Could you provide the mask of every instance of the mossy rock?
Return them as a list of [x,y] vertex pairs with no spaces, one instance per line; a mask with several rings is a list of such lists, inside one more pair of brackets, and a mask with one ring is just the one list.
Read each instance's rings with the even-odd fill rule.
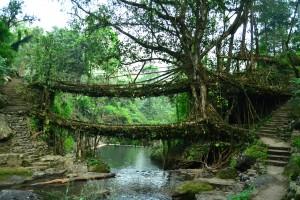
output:
[[28,169],[20,167],[0,167],[0,186],[3,185],[14,185],[21,184],[27,180],[31,180],[32,176],[32,171]]
[[30,175],[32,175],[32,171],[26,168],[20,167],[0,167],[0,176],[13,175],[32,176]]
[[90,160],[89,160],[87,164],[88,170],[90,172],[104,173],[108,173],[110,172],[110,168],[107,164],[100,160],[92,159]]
[[232,168],[225,168],[227,169],[223,169],[219,171],[218,172],[216,175],[218,178],[225,179],[234,179],[238,174],[236,169]]
[[172,195],[174,200],[175,199],[186,200],[191,200],[195,199],[195,194],[202,193],[200,192],[210,191],[214,189],[215,188],[211,185],[207,183],[198,181],[187,181],[185,182],[184,182],[176,188],[174,194]]

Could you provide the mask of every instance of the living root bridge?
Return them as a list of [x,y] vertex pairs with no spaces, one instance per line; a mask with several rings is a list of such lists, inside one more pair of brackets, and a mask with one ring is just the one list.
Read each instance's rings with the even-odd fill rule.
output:
[[73,120],[67,120],[59,117],[53,114],[47,115],[47,117],[52,125],[54,125],[68,129],[73,130],[74,132],[78,131],[89,134],[105,136],[116,137],[121,137],[133,139],[140,139],[157,140],[161,139],[165,140],[172,139],[182,139],[187,140],[206,139],[210,141],[218,140],[227,141],[238,141],[242,140],[247,139],[249,132],[248,130],[239,128],[224,124],[215,124],[208,121],[186,122],[177,123],[160,125],[138,124],[134,125],[124,125],[102,124],[94,124]]
[[[76,94],[80,94],[92,97],[126,97],[130,98],[139,97],[152,97],[173,95],[178,93],[191,92],[191,82],[183,81],[175,83],[149,84],[134,84],[112,85],[94,85],[90,84],[74,83],[55,81],[51,81],[47,87],[44,83],[35,83],[30,86],[38,89],[47,89],[52,92],[63,92]],[[281,96],[291,96],[290,92],[286,88],[282,88],[274,86],[258,85],[254,83],[248,83],[247,80],[237,80],[233,77],[228,77],[224,75],[218,75],[212,74],[208,83],[209,88],[212,88],[216,86],[216,83],[219,83],[225,88],[224,91],[229,94],[235,94],[246,93],[254,95]]]
[[[141,84],[107,85],[94,85],[88,84],[61,82],[55,81],[51,82],[49,86],[45,86],[52,92],[60,92],[58,91],[77,94],[81,94],[92,97],[150,97],[171,95],[179,93],[188,92],[190,91],[190,85],[186,82],[171,83],[157,84]],[[41,89],[45,87],[44,83],[35,83],[31,85],[35,88],[39,88]]]

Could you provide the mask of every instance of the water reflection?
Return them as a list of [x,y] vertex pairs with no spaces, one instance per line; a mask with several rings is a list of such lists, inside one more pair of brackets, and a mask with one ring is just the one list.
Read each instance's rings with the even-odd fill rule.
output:
[[[57,193],[61,192],[60,197],[64,196],[68,196],[68,198],[56,198],[58,199],[66,199],[70,200],[72,199],[97,200],[101,199],[116,200],[166,200],[170,199],[170,191],[180,182],[187,178],[176,173],[165,171],[161,169],[150,160],[150,148],[123,146],[105,146],[98,150],[97,156],[107,162],[111,168],[112,172],[116,172],[116,177],[111,179],[90,181],[89,182],[73,183],[70,185],[62,187],[55,187],[41,188],[42,190],[53,193]],[[104,191],[109,191],[110,195],[105,198],[99,194]],[[48,198],[51,199],[56,199],[54,198]]]

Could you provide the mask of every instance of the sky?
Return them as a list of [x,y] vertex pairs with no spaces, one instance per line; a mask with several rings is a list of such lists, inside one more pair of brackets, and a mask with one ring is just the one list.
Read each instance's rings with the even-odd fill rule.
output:
[[[45,30],[47,31],[51,31],[54,26],[59,27],[64,27],[68,24],[66,23],[72,18],[66,13],[70,12],[67,10],[70,9],[70,4],[65,3],[62,5],[56,0],[24,0],[24,4],[23,11],[26,14],[32,15],[36,16],[39,20],[40,21],[36,21],[31,25],[33,26],[37,26],[41,27]],[[0,0],[0,9],[4,7],[8,4],[9,0]]]

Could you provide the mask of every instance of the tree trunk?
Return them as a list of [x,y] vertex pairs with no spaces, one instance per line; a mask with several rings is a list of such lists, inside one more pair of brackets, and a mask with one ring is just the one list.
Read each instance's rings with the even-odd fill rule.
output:
[[241,43],[241,48],[240,53],[243,57],[246,53],[246,37],[247,29],[248,19],[247,17],[243,24],[242,38]]
[[196,120],[203,119],[207,119],[207,89],[206,80],[207,78],[204,67],[203,68],[202,64],[198,64],[195,68],[197,69],[194,72],[193,78],[194,82],[191,84],[192,98],[193,106],[192,113],[192,117]]
[[232,60],[233,50],[234,34],[231,34],[229,45],[228,55],[228,59],[226,65],[226,72],[228,72],[229,74],[231,65]]
[[219,72],[223,71],[223,65],[222,67],[223,63],[221,57],[221,44],[222,46],[221,42],[217,44],[216,47],[216,51],[217,65],[217,72]]

